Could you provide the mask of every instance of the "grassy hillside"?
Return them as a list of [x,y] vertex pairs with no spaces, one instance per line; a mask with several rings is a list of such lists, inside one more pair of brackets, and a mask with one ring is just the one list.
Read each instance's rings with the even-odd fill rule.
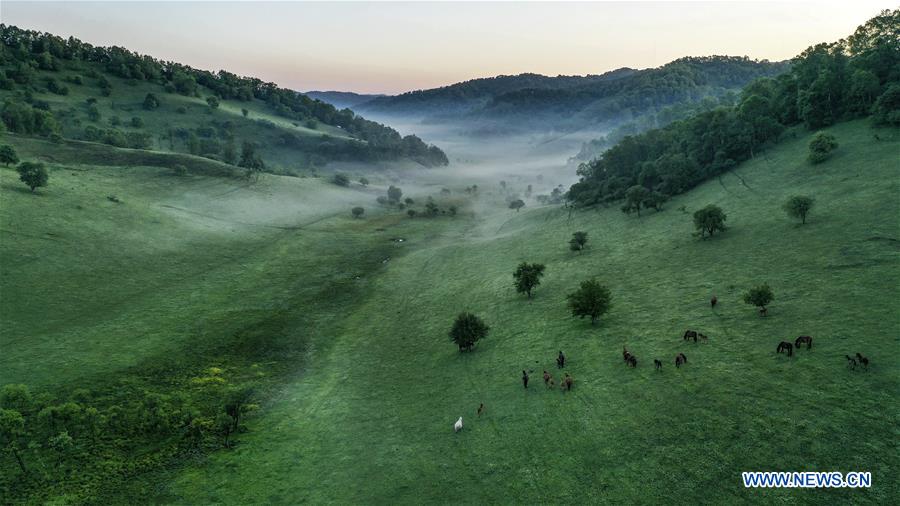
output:
[[[854,121],[829,129],[842,143],[834,159],[815,167],[805,161],[808,136],[801,135],[670,202],[666,211],[636,219],[613,209],[566,214],[562,209],[488,210],[441,238],[410,237],[408,254],[391,262],[344,315],[337,333],[321,338],[330,344],[295,381],[285,386],[233,451],[216,453],[205,465],[184,469],[161,496],[163,501],[197,503],[391,502],[395,503],[500,502],[733,503],[768,502],[815,505],[825,502],[884,503],[899,493],[892,471],[900,464],[895,447],[900,373],[896,350],[900,253],[898,133],[876,142],[866,124]],[[875,484],[868,490],[744,490],[739,473],[746,470],[871,470]],[[569,316],[563,297],[592,275],[611,287],[614,309],[595,327]],[[478,313],[493,329],[471,354],[459,354],[446,335],[454,316],[465,309]],[[709,241],[691,237],[690,212],[712,202],[728,212],[729,231]],[[513,293],[511,273],[521,260],[547,263],[547,275],[532,301]],[[538,378],[544,368],[559,376],[553,361],[559,349],[566,351],[575,384],[573,392],[546,391]],[[814,195],[819,203],[805,227],[786,217],[779,205],[794,192]],[[740,300],[742,292],[767,281],[777,294],[766,319]],[[777,342],[811,334],[816,344],[790,358],[774,353]],[[590,248],[583,254],[569,252],[566,242],[575,229],[589,232]],[[873,359],[868,372],[847,370],[844,355],[860,352]],[[709,343],[685,343],[679,336],[688,327],[710,335]],[[639,357],[638,369],[627,369],[620,359],[623,344]],[[523,390],[519,378],[521,369],[533,370],[531,388]],[[689,357],[689,365],[676,370],[672,358],[681,351]],[[467,427],[455,435],[451,424],[462,414]],[[661,371],[652,370],[654,357],[666,363]],[[715,311],[707,303],[713,293],[720,299]],[[479,419],[474,412],[482,401],[487,412]]]
[[[158,60],[119,48],[94,47],[73,38],[68,39],[0,24],[0,115],[8,130],[24,134],[47,136],[59,135],[67,139],[96,141],[114,145],[194,154],[240,166],[243,143],[251,143],[269,172],[292,175],[312,172],[335,161],[418,163],[429,166],[446,165],[446,158],[438,148],[426,145],[415,136],[401,137],[396,131],[325,103],[257,79],[237,76],[224,71],[214,73]],[[48,118],[35,128],[30,117],[38,114]]]

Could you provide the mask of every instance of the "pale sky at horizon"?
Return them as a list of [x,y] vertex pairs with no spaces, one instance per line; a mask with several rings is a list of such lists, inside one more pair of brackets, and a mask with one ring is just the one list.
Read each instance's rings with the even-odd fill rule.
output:
[[897,8],[889,2],[862,0],[838,2],[693,2],[510,3],[264,2],[28,2],[3,0],[0,4],[0,22],[67,37],[71,35],[95,45],[117,45],[164,60],[176,61],[207,70],[223,69],[243,75],[254,76],[296,90],[336,90],[369,93],[392,93],[441,86],[473,78],[528,72],[550,75],[597,74],[620,67],[653,68],[683,56],[744,55],[759,59],[779,60],[791,58],[812,44],[839,40],[883,9]]

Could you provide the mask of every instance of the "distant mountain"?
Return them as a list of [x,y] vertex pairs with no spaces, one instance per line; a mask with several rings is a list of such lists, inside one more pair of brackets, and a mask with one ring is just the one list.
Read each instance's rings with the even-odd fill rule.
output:
[[575,76],[559,76],[553,77],[530,73],[474,79],[434,89],[412,91],[394,96],[385,96],[374,99],[361,105],[359,109],[383,114],[411,116],[425,116],[435,114],[460,114],[470,112],[487,105],[495,98],[504,94],[524,90],[566,89],[616,79],[630,75],[637,71],[627,68],[622,68],[599,75]]
[[378,98],[386,96],[382,94],[361,94],[352,92],[336,91],[309,91],[303,93],[309,97],[332,105],[338,109],[348,108],[352,109],[359,104]]
[[755,79],[777,75],[787,70],[789,63],[752,60],[746,57],[711,56],[683,58],[657,68],[640,70],[622,68],[600,75],[551,77],[534,74],[525,74],[473,80],[435,89],[411,92],[396,96],[381,97],[359,105],[358,111],[382,116],[399,115],[417,118],[429,122],[451,122],[464,119],[472,133],[514,133],[548,131],[573,131],[589,127],[610,126],[678,104],[697,102],[709,97],[718,98],[738,89]]

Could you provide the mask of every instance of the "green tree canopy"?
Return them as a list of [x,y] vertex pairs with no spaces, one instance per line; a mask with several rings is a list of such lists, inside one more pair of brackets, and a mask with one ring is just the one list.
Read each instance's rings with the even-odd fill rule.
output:
[[588,238],[587,232],[582,231],[578,231],[573,233],[573,235],[569,242],[570,248],[573,251],[581,251],[585,248]]
[[707,235],[712,236],[715,232],[726,230],[725,223],[727,217],[721,208],[715,205],[709,205],[693,213],[693,220],[695,227],[700,233],[701,237],[705,237]]
[[809,143],[809,152],[808,159],[811,163],[816,164],[823,162],[831,156],[831,154],[838,146],[836,139],[833,135],[822,132],[818,132]]
[[47,186],[49,177],[48,173],[43,163],[35,162],[22,162],[17,168],[21,181],[31,188],[32,193],[37,187],[42,187]]
[[530,264],[523,262],[517,268],[513,275],[517,292],[522,293],[526,293],[529,298],[531,298],[533,290],[540,284],[540,280],[544,273],[545,265],[536,263]]
[[573,316],[581,318],[590,317],[592,326],[596,320],[610,309],[611,305],[611,295],[607,287],[604,286],[594,279],[581,282],[580,288],[566,297]]
[[463,312],[458,315],[449,333],[451,340],[458,345],[460,351],[467,350],[471,350],[478,341],[486,337],[490,329],[478,316],[468,312]]
[[802,223],[805,224],[807,216],[815,202],[814,198],[808,196],[798,195],[794,195],[787,200],[783,206],[783,208],[789,216],[801,219]]
[[764,310],[766,306],[774,300],[774,295],[768,284],[762,284],[749,290],[744,294],[743,299],[745,303],[758,307]]
[[11,164],[15,164],[19,162],[19,158],[16,151],[12,146],[8,145],[2,145],[0,148],[0,162],[8,166]]

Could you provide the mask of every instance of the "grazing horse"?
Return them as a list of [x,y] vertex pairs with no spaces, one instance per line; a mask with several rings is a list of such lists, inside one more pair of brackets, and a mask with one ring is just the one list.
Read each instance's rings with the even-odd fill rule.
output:
[[857,362],[855,358],[848,356],[850,355],[845,355],[846,358],[848,362],[847,365],[852,368],[855,369],[857,365]]
[[628,365],[634,368],[637,366],[637,360],[636,356],[632,355],[630,355],[628,359]]
[[698,332],[698,336],[700,339],[705,341],[709,339],[708,338],[707,336],[703,334]]
[[767,316],[767,308],[763,307],[761,307],[760,309],[759,307],[759,312],[760,316],[764,317]]
[[557,364],[558,368],[564,368],[565,364],[566,358],[562,351],[560,349],[557,359]]
[[522,372],[522,380],[524,388],[526,388],[527,390],[528,385],[529,377],[526,371],[524,369]]
[[675,364],[678,369],[681,365],[687,363],[687,359],[685,355],[682,353],[678,353],[678,355],[676,355]]
[[654,359],[654,363],[655,367],[656,370],[660,370],[662,367],[662,363],[660,360],[656,359]]
[[623,346],[623,351],[622,353],[624,362],[628,363],[632,355],[627,349],[627,348]]
[[799,336],[795,341],[794,346],[798,349],[800,348],[801,344],[806,343],[806,350],[810,350],[812,346],[812,336]]
[[695,343],[697,340],[697,335],[698,335],[697,331],[691,330],[686,330],[683,336],[683,340],[688,340],[692,338]]
[[477,414],[480,418],[481,415],[484,411],[484,404],[482,403],[480,403],[480,405],[478,409],[477,410]]
[[783,341],[777,346],[776,353],[781,353],[786,350],[788,357],[791,357],[793,353],[793,345],[789,342]]
[[552,377],[545,369],[543,372],[543,378],[545,385],[548,385],[552,378]]
[[714,295],[713,295],[710,301],[711,307],[712,308],[714,309],[717,304],[717,297]]
[[461,416],[454,424],[454,432],[458,433],[463,427],[463,421]]
[[566,373],[563,381],[561,384],[561,388],[565,388],[565,390],[570,391],[572,387],[573,383],[573,380],[571,376],[567,373]]
[[866,357],[857,352],[856,355],[858,362],[862,365],[867,369],[869,364],[869,359]]

